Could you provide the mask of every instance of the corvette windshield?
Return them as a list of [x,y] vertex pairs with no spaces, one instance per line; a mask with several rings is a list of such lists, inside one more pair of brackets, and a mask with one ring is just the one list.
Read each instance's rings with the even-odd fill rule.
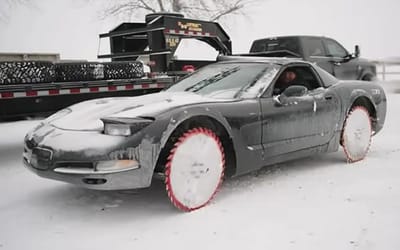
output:
[[[212,64],[201,69],[167,89],[168,92],[181,92],[185,91],[189,92],[193,92],[203,96],[222,99],[241,98],[245,97],[247,98],[254,97],[269,83],[271,79],[266,79],[265,75],[272,76],[275,71],[273,66],[260,63],[220,63],[218,64]],[[258,81],[262,79],[264,81],[260,84]]]

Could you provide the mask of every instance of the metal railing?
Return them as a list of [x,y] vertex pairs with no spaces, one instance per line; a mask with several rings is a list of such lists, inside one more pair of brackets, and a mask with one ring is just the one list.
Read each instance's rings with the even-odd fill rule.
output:
[[400,78],[400,57],[398,58],[394,58],[377,60],[372,61],[377,65],[377,78],[381,77],[382,81],[391,80],[395,80],[393,79],[399,80]]
[[47,61],[56,62],[60,60],[60,55],[56,53],[12,53],[0,52],[0,62],[9,61]]

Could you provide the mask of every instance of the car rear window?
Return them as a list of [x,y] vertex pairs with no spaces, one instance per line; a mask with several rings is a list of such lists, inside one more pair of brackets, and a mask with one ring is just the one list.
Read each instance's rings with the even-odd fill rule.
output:
[[276,51],[287,50],[293,52],[297,54],[301,54],[298,38],[294,37],[279,37],[275,38],[269,38],[255,41],[252,46],[250,50],[250,52],[271,52]]

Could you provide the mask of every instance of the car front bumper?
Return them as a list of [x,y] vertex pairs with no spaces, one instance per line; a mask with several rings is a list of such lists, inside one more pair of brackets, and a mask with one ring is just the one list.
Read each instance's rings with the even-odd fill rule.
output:
[[[114,190],[133,189],[150,187],[153,175],[158,147],[157,144],[152,144],[144,140],[132,144],[132,138],[110,136],[94,132],[71,131],[61,130],[47,125],[31,133],[26,136],[23,157],[23,163],[30,170],[41,177],[57,180],[77,185],[88,189],[107,190]],[[109,170],[98,170],[95,165],[99,162],[110,161],[119,161],[129,160],[138,164],[126,168]],[[127,145],[137,145],[133,147],[128,147]]]

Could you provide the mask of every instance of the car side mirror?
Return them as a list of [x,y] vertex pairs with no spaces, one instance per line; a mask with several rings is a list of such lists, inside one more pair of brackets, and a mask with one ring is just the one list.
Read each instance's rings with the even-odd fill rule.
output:
[[359,45],[355,45],[355,48],[354,57],[357,58],[360,56],[360,49]]
[[288,105],[288,99],[291,97],[298,97],[302,96],[306,94],[308,90],[306,87],[299,85],[292,85],[285,89],[281,94],[282,95],[274,96],[273,99],[276,106],[283,106]]
[[281,95],[285,97],[297,97],[302,96],[306,94],[308,89],[304,86],[298,85],[293,85],[291,86],[290,86],[283,91]]

